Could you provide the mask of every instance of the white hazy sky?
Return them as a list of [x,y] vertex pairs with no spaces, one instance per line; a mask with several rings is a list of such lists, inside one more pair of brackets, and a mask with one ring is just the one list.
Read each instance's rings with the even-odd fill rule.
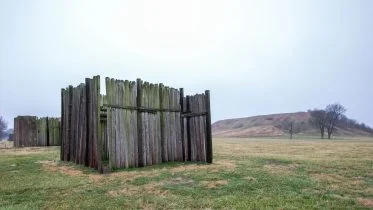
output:
[[57,0],[0,0],[0,114],[9,122],[9,127],[13,127],[13,118],[18,115],[60,116],[60,89],[69,85],[77,85],[87,77],[98,75],[131,80],[138,78],[151,82],[161,82],[174,87],[184,87],[187,94],[201,93],[206,89],[211,89],[212,120],[285,112],[305,111],[312,108],[323,108],[330,103],[339,102],[348,109],[347,116],[373,126],[372,106],[373,102],[373,0],[228,0],[190,0],[186,1],[170,0],[129,1]]

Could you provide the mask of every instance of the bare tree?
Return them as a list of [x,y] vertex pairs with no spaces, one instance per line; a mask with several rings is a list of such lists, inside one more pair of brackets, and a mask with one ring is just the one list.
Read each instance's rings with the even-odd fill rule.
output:
[[337,123],[341,119],[343,115],[346,111],[346,108],[338,103],[333,103],[335,104],[329,104],[326,108],[325,110],[327,114],[326,113],[327,117],[326,126],[328,135],[328,139],[331,139],[332,134],[335,132]]
[[7,124],[2,116],[0,116],[0,140],[4,138],[6,134]]
[[284,121],[283,125],[281,126],[284,132],[288,134],[289,134],[290,139],[294,138],[293,137],[293,135],[300,133],[302,130],[302,126],[298,123],[297,123],[293,120],[289,119],[289,120]]
[[325,110],[322,110],[317,109],[309,111],[311,115],[310,122],[312,124],[318,128],[319,128],[322,140],[324,137],[324,136],[327,120],[327,114]]

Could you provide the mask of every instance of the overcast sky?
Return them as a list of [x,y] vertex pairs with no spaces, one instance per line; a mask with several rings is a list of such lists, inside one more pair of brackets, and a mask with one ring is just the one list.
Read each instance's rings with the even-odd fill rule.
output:
[[21,0],[0,0],[0,114],[9,122],[9,127],[13,127],[13,118],[18,115],[60,116],[60,90],[64,87],[84,82],[84,78],[98,75],[133,80],[139,77],[150,82],[160,82],[176,88],[183,87],[188,94],[200,93],[207,89],[211,90],[212,121],[231,118],[277,113],[303,111],[313,108],[323,108],[330,103],[339,102],[347,108],[347,116],[373,126],[373,0],[247,0],[243,1],[193,0],[184,1],[168,0],[131,1]]

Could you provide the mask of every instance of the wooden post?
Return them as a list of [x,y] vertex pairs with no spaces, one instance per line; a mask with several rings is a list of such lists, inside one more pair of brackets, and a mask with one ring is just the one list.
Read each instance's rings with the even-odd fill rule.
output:
[[[184,119],[181,117],[180,118],[180,123],[181,133],[182,149],[182,160],[185,161],[185,147],[184,130]],[[180,116],[181,116],[183,111],[184,109],[184,101],[183,103],[184,97],[184,89],[182,88],[180,88]]]
[[210,99],[210,91],[208,90],[205,91],[206,101],[205,99],[207,115],[206,116],[206,157],[207,163],[212,163],[213,161],[212,139],[211,128],[211,118]]
[[[191,132],[190,119],[192,119],[188,117],[187,120],[187,138],[186,142],[187,140],[188,150],[188,156],[187,160],[190,161],[191,161]],[[186,96],[186,103],[187,109],[187,113],[191,112],[190,103],[190,96]]]
[[72,144],[71,140],[72,138],[72,127],[71,123],[72,111],[72,106],[73,86],[69,86],[68,91],[68,98],[69,98],[67,106],[68,108],[68,114],[67,118],[68,120],[67,125],[68,123],[67,130],[67,136],[66,141],[67,139],[67,146],[66,144],[67,149],[65,151],[67,150],[65,161],[70,161],[71,151],[70,147],[71,149],[70,144]]
[[[165,131],[166,117],[166,115],[164,111],[163,110],[160,114],[160,118],[161,140],[161,145],[160,150],[162,162],[166,162],[168,161],[167,144],[166,137],[167,135]],[[164,109],[165,107],[164,94],[165,96],[165,88],[163,84],[159,84],[159,93],[160,109]]]
[[63,142],[64,136],[64,125],[65,127],[64,122],[64,89],[61,89],[61,116],[60,133],[60,160],[62,161],[64,160],[63,156],[64,152],[64,140]]
[[85,106],[86,111],[85,116],[87,125],[86,126],[86,137],[85,135],[86,141],[86,154],[85,161],[84,165],[88,167],[91,165],[91,154],[92,156],[91,150],[92,146],[91,137],[91,122],[90,118],[91,104],[90,87],[91,87],[89,78],[85,78],[85,88],[86,94],[85,92],[86,100],[86,108]]
[[93,76],[94,85],[94,89],[93,93],[94,97],[94,109],[93,107],[94,113],[93,119],[94,123],[95,133],[94,133],[96,141],[96,148],[97,168],[100,173],[103,173],[102,157],[103,151],[103,140],[101,137],[100,115],[100,102],[101,98],[100,91],[100,76],[98,75],[94,77]]
[[50,146],[50,142],[51,140],[49,134],[50,136],[49,123],[49,119],[47,116],[45,120],[46,126],[45,124],[46,134],[46,140],[45,144],[46,146]]
[[[137,133],[138,139],[138,163],[139,167],[145,166],[144,165],[143,152],[143,143],[142,132],[143,134],[142,127],[142,121],[141,112],[139,111],[137,111],[137,129],[138,135]],[[137,81],[137,98],[136,100],[137,104],[136,104],[138,109],[139,108],[141,107],[142,92],[141,85],[142,87],[142,82],[140,78],[138,78]]]

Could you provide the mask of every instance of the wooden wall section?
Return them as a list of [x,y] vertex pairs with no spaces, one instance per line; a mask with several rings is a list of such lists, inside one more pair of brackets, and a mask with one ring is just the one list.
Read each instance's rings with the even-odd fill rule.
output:
[[70,161],[97,169],[101,172],[109,171],[114,169],[147,166],[172,161],[189,161],[212,162],[211,121],[209,92],[185,97],[183,89],[177,89],[158,84],[145,82],[140,79],[136,81],[120,80],[109,78],[105,78],[106,95],[100,95],[100,77],[96,76],[91,79],[86,79],[85,83],[75,87],[70,86],[61,91],[62,144],[61,149],[61,160]]
[[17,147],[45,146],[59,146],[61,143],[60,123],[60,119],[58,118],[43,117],[38,119],[36,116],[19,116],[14,119],[14,146]]

